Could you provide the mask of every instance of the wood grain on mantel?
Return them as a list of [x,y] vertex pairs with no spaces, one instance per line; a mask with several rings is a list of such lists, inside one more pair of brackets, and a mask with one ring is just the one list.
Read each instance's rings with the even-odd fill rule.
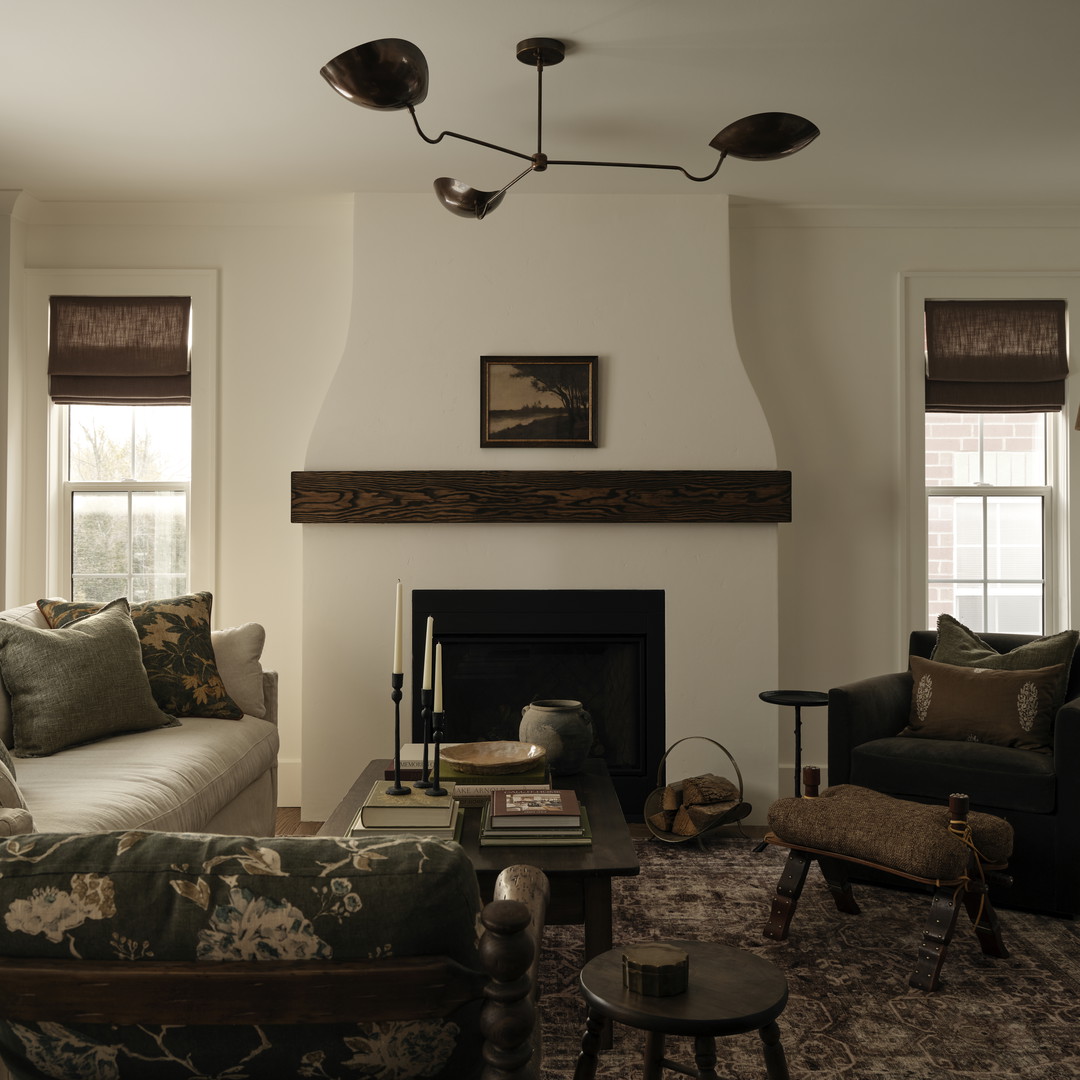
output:
[[305,471],[292,473],[292,523],[512,523],[535,522],[615,523],[774,523],[791,521],[791,473],[786,471],[679,470],[669,471]]

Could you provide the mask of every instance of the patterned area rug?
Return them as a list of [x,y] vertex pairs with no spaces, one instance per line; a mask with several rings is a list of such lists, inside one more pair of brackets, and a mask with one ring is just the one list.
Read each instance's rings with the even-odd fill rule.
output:
[[[786,853],[774,848],[754,854],[752,841],[726,838],[672,846],[652,839],[637,841],[642,870],[639,877],[614,880],[614,937],[616,944],[662,938],[708,939],[748,950],[777,964],[789,978],[790,1000],[779,1021],[791,1076],[852,1080],[983,1080],[992,1076],[1017,1080],[1074,1080],[1080,1076],[1080,923],[1011,911],[999,912],[1009,959],[984,957],[963,911],[944,963],[942,988],[930,994],[908,987],[929,906],[929,896],[860,884],[853,886],[863,914],[856,916],[839,913],[816,867],[812,868],[785,943],[761,937]],[[585,1012],[576,981],[583,951],[580,928],[555,926],[547,929],[541,970],[544,1036],[543,1080],[568,1080],[573,1074]],[[731,1080],[761,1080],[765,1076],[760,1041],[755,1034],[718,1040],[718,1074]],[[608,1080],[640,1076],[642,1033],[616,1026],[614,1049],[601,1055],[598,1076]],[[693,1064],[690,1041],[669,1039],[668,1057]]]

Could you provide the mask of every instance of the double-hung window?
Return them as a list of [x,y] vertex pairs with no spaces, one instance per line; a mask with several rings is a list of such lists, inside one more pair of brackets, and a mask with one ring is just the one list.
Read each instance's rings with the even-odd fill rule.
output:
[[179,595],[188,591],[188,537],[191,449],[190,406],[103,405],[71,404],[61,406],[65,464],[62,503],[69,565],[66,569],[72,600],[105,600],[124,595],[132,602]]
[[55,296],[50,297],[49,354],[49,392],[59,420],[62,467],[61,499],[62,577],[73,600],[105,600],[124,595],[134,602],[188,591],[191,456],[190,359],[190,297]]
[[1065,301],[1059,300],[925,301],[926,355],[925,475],[927,527],[927,610],[931,626],[942,613],[950,614],[973,630],[1040,634],[1046,630],[1053,564],[1055,496],[1052,466],[1060,433],[1066,366]]

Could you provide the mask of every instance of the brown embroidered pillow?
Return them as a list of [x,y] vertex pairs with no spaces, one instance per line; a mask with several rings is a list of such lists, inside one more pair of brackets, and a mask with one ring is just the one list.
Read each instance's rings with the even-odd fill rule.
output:
[[[161,710],[174,717],[195,716],[238,720],[244,713],[229,696],[216,666],[210,627],[212,593],[201,592],[196,594],[131,604],[131,617],[139,636],[143,662],[154,698]],[[98,603],[39,600],[38,608],[55,630],[105,606]]]
[[970,741],[1015,748],[1050,752],[1055,694],[1060,681],[1062,664],[1031,670],[1004,671],[944,664],[913,655],[909,660],[913,680],[911,712],[908,725],[901,734],[929,738]]

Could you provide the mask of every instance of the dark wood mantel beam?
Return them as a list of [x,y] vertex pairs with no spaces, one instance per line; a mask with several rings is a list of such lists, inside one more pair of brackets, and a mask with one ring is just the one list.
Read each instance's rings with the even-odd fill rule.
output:
[[291,520],[295,523],[510,523],[537,522],[616,523],[774,523],[791,521],[791,473],[773,470],[666,471],[305,471],[292,473]]

